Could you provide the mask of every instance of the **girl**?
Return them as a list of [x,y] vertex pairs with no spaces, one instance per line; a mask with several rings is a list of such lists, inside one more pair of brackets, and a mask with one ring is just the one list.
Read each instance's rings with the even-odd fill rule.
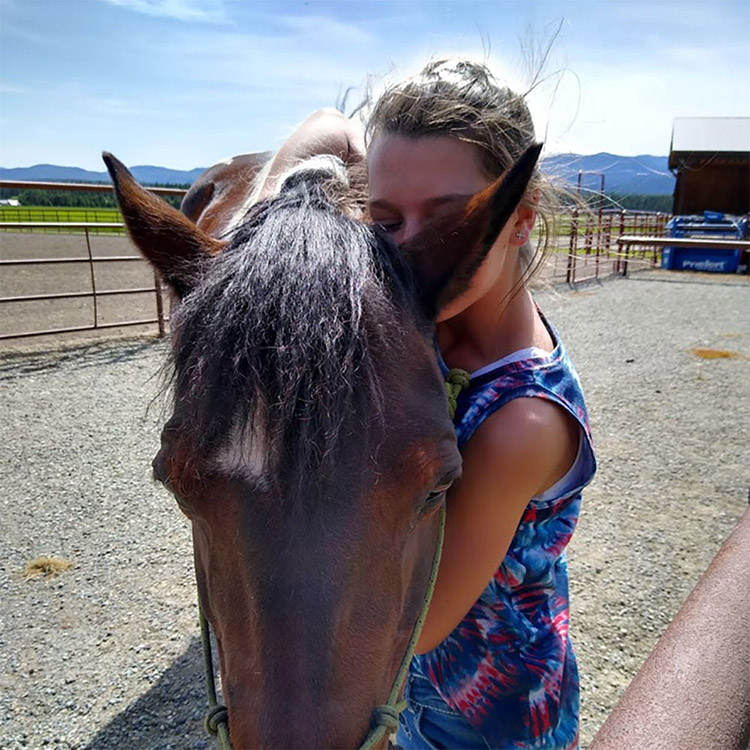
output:
[[[454,423],[463,457],[463,478],[448,492],[445,543],[433,599],[410,671],[397,741],[402,748],[576,748],[578,743],[579,686],[576,662],[568,634],[568,586],[565,550],[577,520],[583,487],[593,479],[595,462],[585,405],[578,377],[558,335],[534,303],[527,285],[538,262],[530,236],[546,194],[539,174],[476,273],[468,291],[439,312],[436,337],[442,366],[470,372],[468,387],[460,394]],[[466,61],[438,61],[428,64],[420,74],[388,89],[375,105],[367,127],[368,206],[371,219],[402,243],[444,212],[454,210],[505,172],[534,140],[533,122],[522,97],[498,85],[484,66]],[[350,165],[362,159],[363,141],[350,121],[330,110],[314,114],[280,150],[269,169],[267,185],[303,156],[332,152]]]
[[[469,386],[459,397],[455,423],[463,460],[463,479],[448,492],[445,544],[434,596],[411,668],[397,742],[403,748],[575,748],[578,742],[579,685],[575,659],[568,635],[568,589],[565,550],[577,519],[583,487],[593,479],[595,462],[585,405],[578,377],[559,337],[536,306],[526,286],[536,265],[530,235],[545,194],[540,175],[480,266],[468,291],[439,313],[436,337],[444,366],[471,372]],[[534,140],[533,121],[522,97],[498,85],[484,66],[466,61],[434,61],[415,77],[389,88],[375,105],[368,126],[367,162],[370,216],[400,243],[417,233],[432,219],[466,201],[504,173]]]

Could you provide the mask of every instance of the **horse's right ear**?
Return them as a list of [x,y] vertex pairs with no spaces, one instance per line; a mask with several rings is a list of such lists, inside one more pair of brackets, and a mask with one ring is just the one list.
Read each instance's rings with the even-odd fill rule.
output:
[[142,187],[124,165],[110,153],[104,152],[102,157],[110,174],[125,223],[133,241],[142,253],[157,269],[166,283],[170,285],[181,299],[194,287],[200,261],[221,251],[226,244],[211,237],[203,232],[181,213]]
[[423,308],[429,317],[435,318],[439,312],[468,288],[474,275],[484,261],[489,251],[524,196],[540,155],[542,144],[535,144],[528,147],[506,174],[472,197],[466,206],[434,221],[418,234],[401,245],[401,249],[410,261],[418,281]]

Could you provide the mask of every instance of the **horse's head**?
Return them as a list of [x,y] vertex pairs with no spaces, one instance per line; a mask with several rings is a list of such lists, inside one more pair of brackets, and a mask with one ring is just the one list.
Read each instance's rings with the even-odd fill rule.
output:
[[211,238],[183,216],[141,188],[118,160],[105,156],[131,237],[182,300],[172,325],[175,412],[165,427],[153,470],[192,522],[195,563],[201,604],[217,635],[223,688],[234,747],[353,747],[363,742],[374,710],[388,695],[419,611],[434,552],[440,506],[461,465],[434,349],[434,319],[440,309],[464,290],[523,193],[539,152],[531,149],[504,179],[473,198],[461,213],[445,219],[399,249],[377,228],[346,218],[332,206],[316,175],[296,174],[278,196],[255,206],[227,241]]

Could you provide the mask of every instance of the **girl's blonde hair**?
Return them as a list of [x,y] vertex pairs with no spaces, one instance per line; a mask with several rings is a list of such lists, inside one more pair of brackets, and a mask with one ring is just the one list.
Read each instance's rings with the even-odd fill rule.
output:
[[[366,126],[366,134],[368,145],[378,135],[387,134],[411,137],[446,135],[474,144],[478,149],[481,168],[489,181],[495,180],[512,165],[535,140],[533,121],[524,97],[499,84],[486,66],[472,61],[440,59],[429,62],[417,75],[389,87],[374,105]],[[552,220],[556,213],[555,191],[537,168],[526,192],[531,197],[540,219],[540,230],[536,242],[528,241],[521,249],[522,284],[526,284],[541,265],[546,255]]]

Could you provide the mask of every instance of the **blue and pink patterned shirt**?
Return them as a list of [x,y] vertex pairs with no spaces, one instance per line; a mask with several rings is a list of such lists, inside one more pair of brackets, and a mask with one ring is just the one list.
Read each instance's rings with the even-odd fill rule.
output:
[[500,362],[473,375],[469,387],[459,397],[455,419],[459,448],[463,447],[481,423],[499,408],[515,398],[544,398],[557,404],[571,414],[581,427],[579,454],[571,472],[550,490],[528,502],[506,556],[483,593],[455,630],[435,650],[414,657],[411,667],[426,676],[449,706],[463,715],[491,747],[554,749],[578,747],[579,687],[577,665],[569,637],[568,578],[565,550],[578,520],[582,488],[593,479],[596,463],[580,380],[554,328],[545,321],[555,343],[554,352],[530,351],[531,357]]

